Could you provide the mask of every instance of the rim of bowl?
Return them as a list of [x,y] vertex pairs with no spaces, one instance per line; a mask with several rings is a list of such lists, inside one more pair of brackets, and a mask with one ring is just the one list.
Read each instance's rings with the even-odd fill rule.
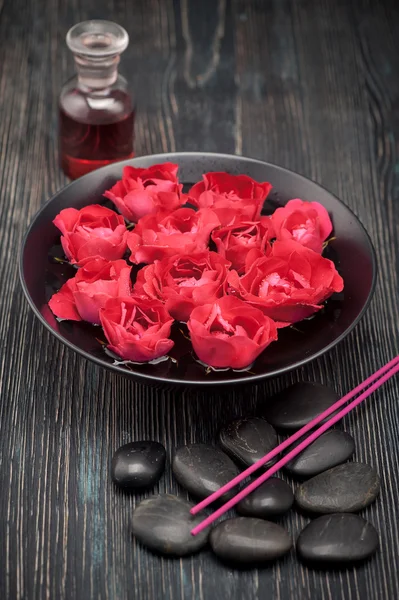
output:
[[[352,209],[325,187],[294,171],[262,160],[242,156],[223,153],[199,152],[170,152],[141,156],[126,160],[113,163],[89,173],[71,182],[56,192],[35,214],[23,238],[19,259],[19,276],[24,294],[33,312],[45,327],[61,342],[88,360],[102,367],[116,372],[131,379],[167,385],[202,387],[236,385],[259,382],[268,379],[293,371],[322,356],[341,342],[359,323],[369,306],[374,293],[377,281],[377,262],[375,249],[367,230]],[[274,369],[265,373],[245,376],[241,378],[229,378],[218,380],[208,380],[201,381],[170,378],[142,373],[138,371],[129,371],[118,365],[106,362],[100,358],[96,357],[75,345],[53,329],[40,312],[30,296],[24,277],[23,266],[23,259],[26,242],[37,219],[55,197],[78,181],[89,179],[93,174],[111,167],[129,165],[136,160],[146,159],[165,161],[166,156],[170,159],[181,157],[198,157],[198,155],[209,157],[216,157],[236,161],[243,160],[261,165],[266,165],[284,173],[294,174],[305,182],[310,182],[324,190],[351,213],[359,224],[365,236],[367,242],[372,264],[372,281],[367,298],[360,312],[348,327],[333,341],[310,356],[300,360],[286,367]]]

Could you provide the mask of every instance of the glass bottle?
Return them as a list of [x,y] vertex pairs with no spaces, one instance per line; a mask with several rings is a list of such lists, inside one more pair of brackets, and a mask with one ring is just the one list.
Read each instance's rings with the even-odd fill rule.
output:
[[59,100],[59,139],[61,167],[67,176],[74,179],[98,168],[113,162],[133,157],[134,106],[126,81],[118,72],[120,54],[128,47],[129,39],[127,32],[120,26],[112,22],[101,20],[93,20],[77,24],[68,31],[66,39],[67,45],[74,55],[77,72],[63,87]]

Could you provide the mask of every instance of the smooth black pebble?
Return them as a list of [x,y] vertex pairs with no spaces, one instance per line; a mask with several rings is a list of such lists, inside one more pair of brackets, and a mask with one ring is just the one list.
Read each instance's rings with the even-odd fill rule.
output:
[[333,564],[353,563],[367,558],[377,551],[379,544],[379,537],[375,528],[361,517],[353,514],[340,513],[322,516],[310,522],[300,534],[296,545],[297,553],[303,560],[311,562]]
[[263,415],[269,423],[278,429],[292,431],[299,429],[336,402],[339,398],[335,391],[328,387],[315,382],[298,382],[269,399],[267,401],[263,410]]
[[302,452],[285,466],[286,470],[291,474],[300,478],[305,478],[312,477],[346,461],[353,455],[355,448],[355,444],[353,438],[346,432],[336,429],[332,429],[322,435]]
[[273,519],[282,515],[289,511],[293,504],[294,500],[294,495],[290,486],[280,478],[270,478],[242,500],[236,506],[237,512],[242,515],[256,517],[263,519]]
[[274,523],[255,518],[238,517],[223,521],[212,530],[210,536],[210,544],[215,554],[224,561],[243,565],[256,564],[273,560],[282,557],[292,548],[292,540],[287,531],[280,526]]
[[225,452],[229,454],[234,459],[245,466],[250,466],[256,462],[266,454],[272,450],[277,444],[277,435],[275,430],[265,419],[258,417],[240,418],[229,423],[219,432],[219,442]]
[[356,512],[366,507],[374,501],[380,491],[380,481],[378,473],[369,465],[356,462],[350,462],[335,467],[324,472],[301,484],[297,489],[295,496],[296,503],[303,510],[315,513],[323,514],[343,512]]
[[132,522],[133,534],[141,543],[153,551],[170,556],[185,556],[197,552],[206,544],[209,533],[208,529],[195,536],[191,536],[191,530],[204,519],[204,515],[192,516],[189,510],[195,505],[182,498],[167,494],[162,494],[143,500],[134,511]]
[[133,489],[142,489],[150,487],[156,484],[160,478],[165,468],[166,455],[165,448],[160,443],[152,441],[136,441],[122,446],[116,451],[112,459],[111,474],[113,481],[120,486]]
[[[202,499],[208,496],[217,490],[239,474],[239,470],[230,458],[218,448],[204,444],[193,444],[178,448],[174,456],[172,464],[173,472],[178,482],[190,493],[197,498]],[[236,492],[234,490],[229,493],[222,496],[220,500],[225,501],[233,496]]]

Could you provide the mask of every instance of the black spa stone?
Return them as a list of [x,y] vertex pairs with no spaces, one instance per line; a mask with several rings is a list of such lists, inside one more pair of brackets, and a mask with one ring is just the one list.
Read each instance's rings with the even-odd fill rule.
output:
[[250,494],[247,496],[236,505],[236,509],[239,514],[246,516],[256,517],[264,519],[274,519],[279,517],[286,513],[292,507],[294,500],[294,495],[290,486],[280,478],[271,478],[263,483]]
[[206,544],[209,532],[208,528],[194,537],[190,531],[203,520],[204,514],[192,516],[189,510],[195,505],[182,498],[168,494],[162,494],[143,500],[133,512],[132,527],[134,536],[144,545],[154,552],[172,556],[185,556],[197,552]]
[[[172,464],[173,472],[177,480],[187,491],[198,499],[202,499],[216,491],[239,474],[239,470],[230,458],[218,448],[210,445],[202,444],[192,444],[178,448],[175,453]],[[235,489],[221,497],[221,501],[225,501],[230,498],[235,494]]]
[[256,462],[265,455],[277,445],[277,435],[274,429],[265,419],[258,417],[240,418],[231,422],[221,429],[219,433],[219,442],[224,451],[243,466],[250,466]]
[[296,546],[299,557],[305,561],[327,564],[351,564],[367,558],[377,551],[379,544],[378,534],[374,527],[360,516],[347,513],[341,513],[322,516],[310,522],[299,535]]
[[137,441],[121,446],[115,453],[112,460],[111,471],[112,480],[121,487],[135,489],[142,489],[150,487],[156,484],[164,471],[166,456],[165,448],[160,443],[152,441]]
[[210,544],[215,554],[224,561],[242,565],[259,564],[277,559],[288,553],[292,546],[291,537],[285,529],[275,523],[255,518],[239,517],[223,521],[212,530],[210,536]]
[[284,466],[288,472],[293,475],[300,478],[309,478],[344,462],[350,458],[354,452],[355,448],[355,444],[353,438],[346,432],[336,429],[332,429],[323,434],[314,442],[292,460]]
[[357,512],[372,503],[378,495],[380,488],[380,479],[374,468],[367,464],[355,462],[349,462],[330,469],[304,482],[297,488],[295,496],[296,503],[302,510],[322,514],[345,512]]
[[282,391],[278,394],[268,399],[263,409],[263,415],[271,425],[280,430],[294,431],[299,429],[336,402],[339,398],[335,391],[328,387],[315,382],[298,382]]

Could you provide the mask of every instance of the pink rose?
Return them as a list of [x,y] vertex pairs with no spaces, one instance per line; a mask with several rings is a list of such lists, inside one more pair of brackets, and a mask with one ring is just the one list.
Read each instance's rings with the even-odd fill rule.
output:
[[78,321],[83,320],[95,324],[100,324],[99,310],[104,307],[108,299],[120,296],[127,296],[131,294],[131,283],[130,279],[131,267],[123,260],[119,260],[110,262],[101,258],[97,258],[89,261],[77,271],[76,275],[65,283],[57,293],[53,295],[48,304],[52,311],[58,318]]
[[236,223],[229,226],[216,229],[212,232],[212,239],[216,245],[218,253],[232,263],[232,268],[241,273],[244,270],[246,258],[249,252],[254,249],[258,249],[260,254],[264,254],[269,247],[270,240],[275,237],[274,231],[270,217],[261,217],[259,221],[242,221],[239,217]]
[[62,210],[55,218],[53,223],[62,232],[61,243],[66,256],[71,263],[82,265],[90,259],[98,257],[111,261],[122,258],[126,250],[127,230],[122,216],[107,208],[97,205],[90,205],[79,210],[72,208]]
[[336,270],[334,263],[293,240],[283,242],[275,241],[268,256],[258,258],[253,261],[249,253],[247,260],[245,273],[241,278],[235,270],[230,272],[228,280],[230,291],[253,306],[257,307],[274,320],[280,322],[293,323],[308,317],[320,309],[324,301],[335,292],[340,292],[343,288],[343,280]]
[[187,321],[193,309],[197,306],[215,302],[227,292],[227,276],[230,263],[217,253],[206,250],[200,253],[179,255],[168,257],[142,268],[138,273],[134,289],[134,294],[162,301],[173,318],[180,321]]
[[120,297],[108,300],[104,309],[100,310],[101,323],[106,337],[109,343],[108,348],[123,359],[135,362],[147,362],[165,356],[175,344],[169,337],[173,320],[159,301],[134,297]]
[[321,254],[323,249],[323,242],[328,238],[332,231],[332,223],[328,213],[324,206],[317,202],[306,202],[299,199],[292,199],[283,207],[279,208],[272,214],[271,218],[276,234],[277,239],[282,241],[293,240]]
[[131,251],[130,260],[135,264],[150,263],[168,256],[198,252],[206,250],[212,230],[219,225],[219,220],[211,209],[202,209],[198,211],[188,208],[181,208],[171,213],[159,213],[143,217],[137,224],[133,231],[128,234],[128,246]]
[[111,189],[106,191],[104,195],[114,203],[120,212],[128,221],[136,222],[144,216],[154,213],[159,210],[170,212],[178,208],[184,203],[184,198],[181,194],[182,186],[179,182],[177,177],[178,165],[170,163],[157,164],[146,169],[142,168],[135,168],[130,166],[124,167],[122,179],[115,184]]
[[188,200],[194,205],[200,208],[212,208],[218,216],[222,226],[226,226],[232,224],[228,218],[232,208],[237,214],[241,215],[243,220],[254,221],[259,219],[264,202],[273,186],[267,182],[259,183],[248,176],[244,175],[232,175],[222,172],[211,172],[203,175],[203,181],[199,182],[192,186],[188,193]]
[[275,323],[259,310],[232,296],[225,296],[214,303],[195,308],[192,312],[187,324],[190,334],[192,345],[199,359],[206,364],[214,367],[225,368],[243,369],[249,366],[265,349],[271,342],[277,340],[277,329]]

